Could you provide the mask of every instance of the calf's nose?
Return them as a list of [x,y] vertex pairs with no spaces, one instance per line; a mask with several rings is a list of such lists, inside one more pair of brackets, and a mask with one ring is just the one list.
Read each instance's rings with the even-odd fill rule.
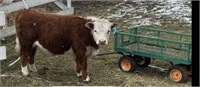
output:
[[99,40],[99,42],[102,46],[103,45],[106,43],[106,40]]

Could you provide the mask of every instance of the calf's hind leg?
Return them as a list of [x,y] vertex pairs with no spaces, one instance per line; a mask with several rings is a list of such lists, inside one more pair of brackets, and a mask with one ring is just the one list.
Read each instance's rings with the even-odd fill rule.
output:
[[80,59],[77,58],[75,59],[76,63],[76,70],[77,76],[78,78],[82,76],[81,67],[80,63],[81,65],[80,61],[81,63]]
[[34,62],[34,58],[36,51],[36,47],[33,47],[31,50],[29,58],[29,67],[30,71],[37,72],[37,70]]
[[23,75],[24,76],[28,76],[29,74],[28,70],[28,66],[27,66],[29,58],[28,60],[28,54],[23,52],[22,51],[20,55],[21,65],[21,71]]
[[21,68],[22,73],[24,76],[28,76],[29,74],[28,67],[29,65],[30,70],[36,72],[37,70],[34,63],[34,57],[36,50],[36,48],[35,47],[31,47],[29,50],[26,46],[26,48],[21,48],[20,53],[21,66],[22,70]]

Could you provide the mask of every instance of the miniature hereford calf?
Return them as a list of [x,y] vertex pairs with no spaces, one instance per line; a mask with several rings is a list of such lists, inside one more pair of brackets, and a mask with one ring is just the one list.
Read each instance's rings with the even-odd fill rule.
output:
[[15,14],[16,39],[16,49],[19,53],[20,54],[21,66],[21,70],[24,76],[25,76],[29,75],[28,68],[33,72],[37,72],[36,65],[35,67],[34,60],[34,56],[36,52],[36,48],[38,47],[43,49],[55,55],[63,54],[71,48],[72,48],[74,55],[75,53],[76,68],[77,76],[83,78],[83,81],[89,81],[90,79],[87,73],[87,57],[86,53],[88,47],[92,48],[90,55],[94,56],[98,53],[99,45],[100,44],[107,44],[108,42],[110,33],[112,28],[114,28],[116,24],[114,24],[105,19],[101,19],[93,17],[87,17],[69,16],[59,15],[57,14],[43,13],[30,10],[21,10]]

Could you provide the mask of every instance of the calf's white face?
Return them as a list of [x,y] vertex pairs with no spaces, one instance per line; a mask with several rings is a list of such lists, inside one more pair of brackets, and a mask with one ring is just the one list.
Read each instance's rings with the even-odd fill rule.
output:
[[115,27],[116,24],[114,24],[108,21],[109,20],[95,18],[91,18],[92,20],[92,22],[89,22],[84,25],[88,28],[91,29],[92,34],[94,39],[96,42],[96,44],[108,44],[108,42],[111,31],[112,28]]

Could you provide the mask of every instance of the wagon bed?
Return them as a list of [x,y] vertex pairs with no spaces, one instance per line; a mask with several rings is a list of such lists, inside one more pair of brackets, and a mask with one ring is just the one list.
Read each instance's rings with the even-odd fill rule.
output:
[[[162,54],[168,55],[169,56],[173,56],[179,58],[184,57],[182,58],[187,57],[187,55],[184,51],[180,51],[175,49],[169,48],[164,48],[164,51],[163,49]],[[152,53],[153,54],[157,54],[162,53],[160,51],[160,47],[148,45],[146,44],[140,44],[140,50],[144,52]],[[125,46],[124,47],[130,50],[134,50],[133,49],[137,50],[137,48],[138,48],[136,43],[134,44],[132,44]]]
[[185,34],[177,32],[172,32],[160,29],[156,29],[144,27],[130,27],[128,32],[119,31],[115,33],[115,44],[114,48],[116,52],[127,53],[129,54],[140,55],[147,57],[164,60],[172,62],[178,64],[187,64],[187,65],[191,64],[191,35],[189,34]]

